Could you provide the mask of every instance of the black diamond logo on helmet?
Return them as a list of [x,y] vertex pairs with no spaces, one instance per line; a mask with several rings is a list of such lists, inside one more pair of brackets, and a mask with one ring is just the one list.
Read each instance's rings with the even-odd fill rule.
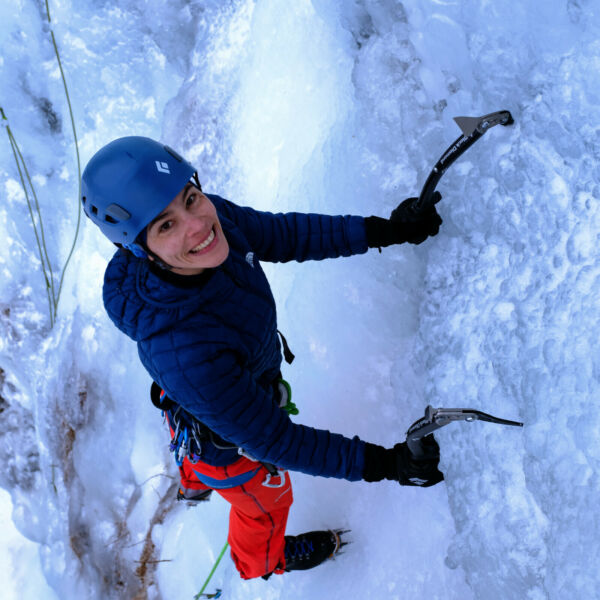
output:
[[159,172],[163,173],[170,174],[170,170],[168,165],[166,162],[156,161],[155,160],[156,167]]

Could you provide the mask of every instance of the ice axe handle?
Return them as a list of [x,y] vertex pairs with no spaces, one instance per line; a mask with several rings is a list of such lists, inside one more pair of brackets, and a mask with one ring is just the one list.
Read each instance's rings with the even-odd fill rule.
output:
[[423,212],[432,206],[434,192],[438,183],[445,172],[458,158],[490,129],[496,125],[508,126],[513,124],[514,120],[510,112],[506,110],[502,110],[479,117],[455,117],[455,121],[462,131],[462,135],[453,142],[439,159],[430,173],[417,200],[413,203],[413,209],[415,213]]
[[425,410],[425,415],[420,419],[413,423],[407,432],[406,443],[413,457],[417,459],[421,459],[426,457],[426,453],[422,441],[423,438],[442,426],[435,421],[435,415],[433,407],[428,405]]
[[437,183],[441,177],[442,173],[440,173],[435,182],[429,186],[430,190],[424,192],[422,191],[419,197],[414,200],[412,205],[412,209],[415,214],[420,214],[425,212],[441,200],[441,196],[434,194]]
[[426,453],[423,446],[421,437],[417,438],[412,438],[407,439],[407,445],[411,454],[415,459],[420,460],[426,458]]

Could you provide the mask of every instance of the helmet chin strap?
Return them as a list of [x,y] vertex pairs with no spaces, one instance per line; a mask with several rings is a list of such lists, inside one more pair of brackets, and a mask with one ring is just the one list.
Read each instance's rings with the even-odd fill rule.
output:
[[[142,259],[147,258],[147,254],[146,250],[141,247],[141,245],[136,242],[132,244],[126,244],[122,246],[133,254],[137,257]],[[115,244],[118,246],[120,244]]]
[[148,258],[153,260],[152,261],[155,265],[165,270],[172,271],[174,267],[170,265],[163,260],[156,254],[149,249],[145,243],[144,245]]
[[156,254],[148,248],[147,244],[141,239],[139,239],[132,244],[127,244],[122,247],[131,252],[135,257],[142,259],[147,259],[154,263],[161,268],[167,270],[171,270],[174,268],[163,260]]

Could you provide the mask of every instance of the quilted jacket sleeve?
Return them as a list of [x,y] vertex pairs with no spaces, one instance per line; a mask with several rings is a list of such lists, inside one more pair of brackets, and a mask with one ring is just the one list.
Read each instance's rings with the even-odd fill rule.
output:
[[[285,412],[278,407],[270,393],[255,383],[250,374],[240,366],[234,353],[224,347],[214,346],[210,353],[198,349],[197,344],[187,347],[174,347],[173,342],[179,337],[173,331],[170,347],[161,342],[159,353],[143,343],[139,345],[140,357],[155,379],[173,399],[222,437],[243,448],[258,460],[269,462],[284,468],[320,476],[342,478],[353,481],[361,479],[364,462],[364,442],[357,437],[351,439],[331,432],[293,423]],[[150,355],[154,360],[150,364]]]
[[244,233],[259,259],[264,261],[275,262],[318,260],[365,253],[368,249],[366,238],[364,217],[358,216],[332,216],[310,213],[271,213],[238,206],[217,196],[211,196],[221,213],[236,223]]

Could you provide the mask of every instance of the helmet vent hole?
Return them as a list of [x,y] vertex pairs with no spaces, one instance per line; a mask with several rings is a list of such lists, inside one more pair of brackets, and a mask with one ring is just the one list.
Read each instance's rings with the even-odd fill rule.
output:
[[96,206],[92,205],[91,208],[91,212],[95,215],[99,214],[98,213],[98,210]]
[[183,158],[174,150],[168,146],[165,145],[164,148],[167,152],[168,153],[179,162],[183,162]]
[[114,203],[109,205],[106,209],[105,220],[110,223],[115,223],[129,219],[131,215],[129,212],[119,205]]

